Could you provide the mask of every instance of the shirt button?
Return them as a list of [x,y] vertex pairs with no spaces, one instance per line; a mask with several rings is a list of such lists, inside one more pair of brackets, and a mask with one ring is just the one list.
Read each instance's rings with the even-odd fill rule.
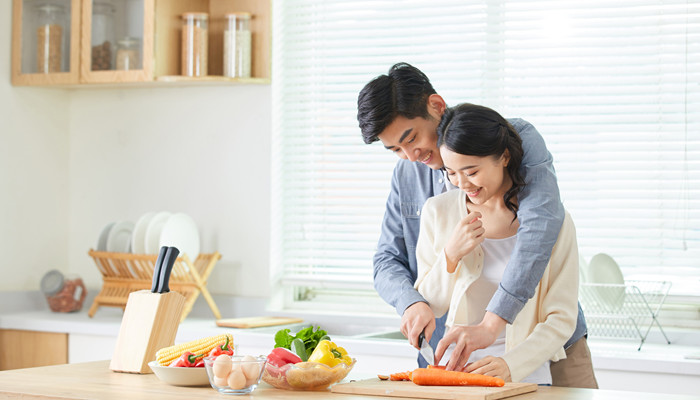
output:
[[416,213],[417,216],[420,216],[420,211],[419,209]]
[[443,183],[443,179],[441,177],[439,180],[439,183]]

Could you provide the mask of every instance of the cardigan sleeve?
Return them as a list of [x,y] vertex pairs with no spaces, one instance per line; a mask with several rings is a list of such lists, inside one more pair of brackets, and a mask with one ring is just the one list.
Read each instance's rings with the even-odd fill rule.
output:
[[[554,355],[563,354],[563,346],[573,333],[576,326],[578,307],[578,287],[579,283],[578,262],[578,251],[575,228],[570,215],[566,213],[565,219],[557,241],[554,247],[548,267],[539,285],[539,294],[528,302],[533,302],[535,320],[529,321],[518,321],[523,315],[517,317],[513,325],[513,335],[529,334],[525,339],[513,347],[507,350],[503,357],[510,369],[512,382],[518,382],[530,374],[541,365],[552,358],[559,359]],[[515,332],[516,324],[521,325],[519,332]]]
[[445,213],[438,213],[435,198],[431,198],[426,201],[421,212],[420,231],[416,249],[417,266],[418,274],[415,287],[418,291],[428,302],[436,317],[441,317],[449,311],[452,295],[459,275],[463,270],[463,263],[461,259],[454,273],[447,273],[446,260],[444,249],[444,237],[452,232],[446,232]]

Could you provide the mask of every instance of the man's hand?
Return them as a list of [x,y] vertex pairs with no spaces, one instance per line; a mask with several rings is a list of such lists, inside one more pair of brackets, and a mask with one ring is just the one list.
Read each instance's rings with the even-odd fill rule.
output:
[[438,364],[448,347],[453,343],[456,343],[454,349],[447,364],[446,370],[461,370],[466,364],[472,352],[478,349],[482,349],[487,347],[494,343],[497,338],[505,327],[507,322],[496,314],[487,311],[483,319],[479,324],[474,326],[462,325],[456,325],[449,329],[437,346],[435,353],[436,364]]
[[485,230],[480,219],[482,215],[478,212],[471,212],[457,224],[453,231],[452,235],[449,240],[444,249],[447,263],[447,272],[452,273],[455,271],[458,263],[464,256],[468,254],[478,245],[484,241],[484,235]]
[[436,327],[435,322],[435,316],[427,303],[420,301],[410,305],[404,312],[401,321],[401,333],[408,339],[410,344],[416,348],[419,349],[420,344],[418,338],[421,332],[425,329],[425,337],[429,341]]
[[508,366],[504,359],[500,357],[487,356],[475,362],[468,364],[463,370],[464,372],[473,373],[502,378],[507,382],[511,382],[511,374]]

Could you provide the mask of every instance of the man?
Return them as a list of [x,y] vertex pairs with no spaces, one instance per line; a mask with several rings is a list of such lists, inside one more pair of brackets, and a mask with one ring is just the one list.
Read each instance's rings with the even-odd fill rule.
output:
[[[516,244],[499,287],[491,300],[481,323],[473,326],[456,326],[444,333],[444,317],[436,319],[426,301],[413,287],[417,271],[415,249],[419,232],[420,212],[426,199],[454,188],[446,177],[437,143],[437,127],[446,107],[445,101],[436,93],[426,75],[409,64],[400,63],[391,67],[387,75],[380,75],[365,86],[358,96],[358,121],[365,143],[380,142],[400,158],[395,168],[378,246],[374,259],[374,280],[376,291],[402,315],[401,330],[415,348],[419,346],[418,337],[422,331],[436,350],[436,359],[440,359],[449,345],[456,344],[446,368],[455,369],[464,366],[473,350],[485,348],[492,344],[508,323],[512,323],[518,313],[532,296],[544,272],[563,221],[564,215],[551,157],[542,138],[532,125],[520,119],[509,119],[522,138],[524,154],[522,168],[526,184],[519,196],[518,218],[520,223]],[[597,388],[587,344],[585,319],[579,305],[577,327],[565,347],[568,358],[551,364],[552,382],[556,386]]]

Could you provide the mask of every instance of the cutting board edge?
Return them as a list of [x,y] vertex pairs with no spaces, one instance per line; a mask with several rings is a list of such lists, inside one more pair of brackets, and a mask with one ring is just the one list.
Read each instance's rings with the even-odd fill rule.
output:
[[[347,394],[382,396],[408,398],[420,398],[440,400],[465,399],[466,400],[495,400],[512,397],[521,394],[533,392],[537,390],[538,385],[533,383],[507,383],[505,387],[501,388],[493,388],[497,392],[481,393],[464,393],[468,387],[441,387],[449,390],[436,391],[432,391],[429,386],[418,386],[414,385],[410,382],[399,382],[389,381],[383,382],[376,378],[371,379],[352,381],[347,383],[337,384],[331,387],[331,392]],[[371,387],[358,387],[358,384],[368,383]],[[410,385],[410,387],[396,389],[397,384],[399,386]],[[485,389],[482,387],[470,387],[476,389]],[[382,385],[387,386],[382,389]]]
[[[297,323],[302,323],[304,319],[287,317],[246,317],[242,318],[222,319],[216,320],[216,326],[239,329],[244,329],[292,324]],[[263,320],[267,318],[268,322],[245,322],[245,320],[251,320],[256,319]],[[241,320],[241,322],[225,322],[228,321],[235,321],[237,320]]]

